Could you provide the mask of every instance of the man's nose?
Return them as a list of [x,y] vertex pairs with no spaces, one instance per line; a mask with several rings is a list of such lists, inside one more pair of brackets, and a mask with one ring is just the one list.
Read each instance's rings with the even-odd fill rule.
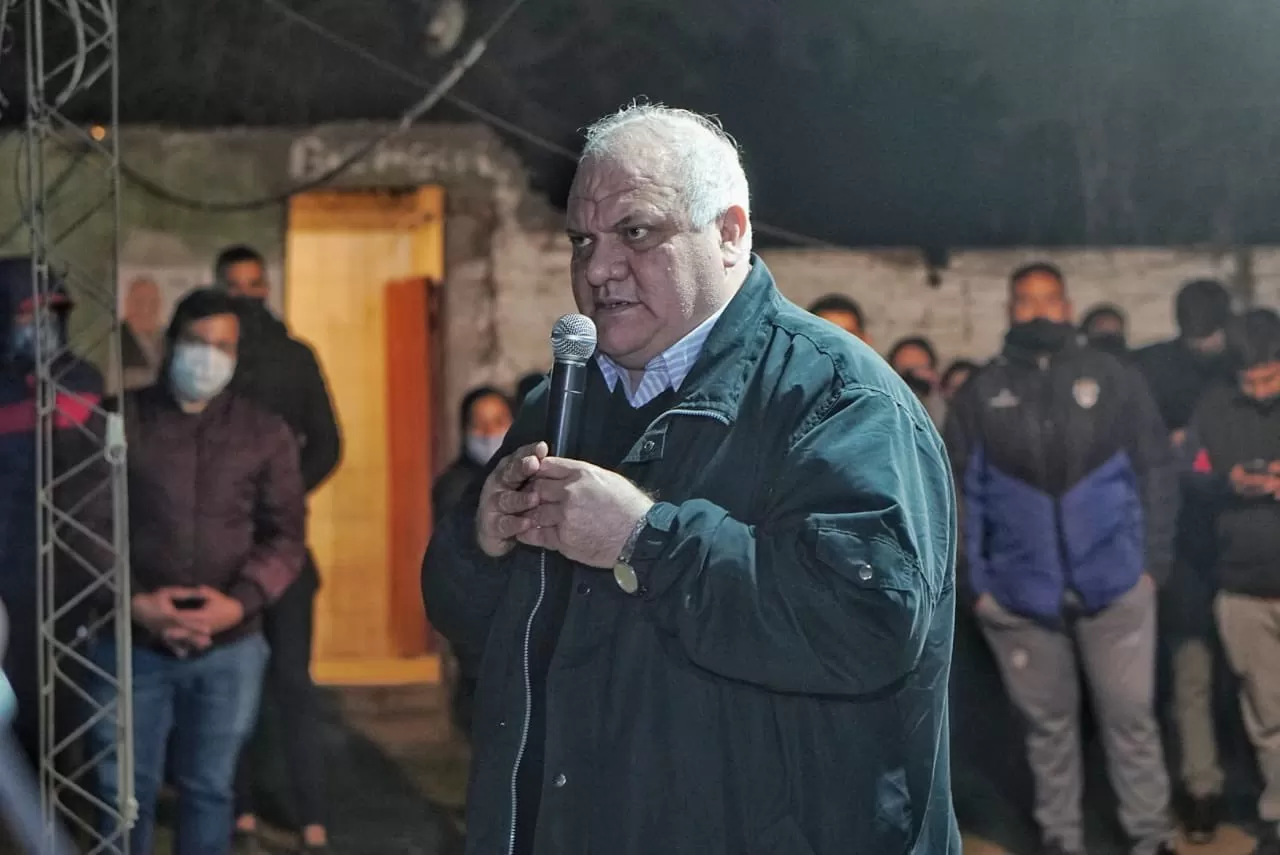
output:
[[626,262],[616,247],[612,247],[606,244],[601,244],[596,246],[587,263],[586,270],[587,283],[593,288],[600,288],[612,281],[617,281],[626,277]]

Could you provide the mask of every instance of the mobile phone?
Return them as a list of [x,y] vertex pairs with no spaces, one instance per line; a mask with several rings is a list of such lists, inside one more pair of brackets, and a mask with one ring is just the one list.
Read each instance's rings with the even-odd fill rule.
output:
[[1255,476],[1268,474],[1270,469],[1270,465],[1267,460],[1255,459],[1246,462],[1242,464],[1242,470],[1247,475]]
[[179,610],[197,610],[203,607],[207,601],[205,597],[201,596],[187,596],[189,597],[174,598],[172,601],[175,608]]

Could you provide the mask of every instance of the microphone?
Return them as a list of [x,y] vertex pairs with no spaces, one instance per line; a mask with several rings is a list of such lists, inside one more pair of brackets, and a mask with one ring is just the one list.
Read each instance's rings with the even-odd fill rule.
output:
[[586,316],[579,314],[569,314],[561,317],[554,325],[551,335],[554,362],[551,377],[546,435],[551,455],[558,457],[572,457],[576,453],[580,423],[580,407],[584,392],[588,362],[596,350],[597,334],[594,323]]

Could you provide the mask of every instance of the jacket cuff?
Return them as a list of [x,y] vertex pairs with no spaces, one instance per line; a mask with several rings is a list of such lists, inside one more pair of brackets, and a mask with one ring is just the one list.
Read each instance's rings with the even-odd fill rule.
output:
[[229,596],[241,603],[244,613],[242,620],[247,620],[256,615],[264,608],[267,602],[266,594],[258,584],[250,580],[242,579],[232,585],[229,591]]
[[646,514],[646,525],[639,533],[630,559],[630,563],[640,586],[637,594],[647,599],[657,598],[674,580],[674,573],[659,573],[664,563],[659,560],[666,550],[674,529],[679,507],[669,502],[659,502],[654,504]]

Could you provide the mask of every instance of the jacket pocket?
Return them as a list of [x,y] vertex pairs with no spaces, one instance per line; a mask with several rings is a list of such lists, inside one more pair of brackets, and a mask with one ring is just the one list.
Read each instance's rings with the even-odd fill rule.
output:
[[814,851],[797,823],[792,816],[786,815],[756,837],[750,851],[752,855],[815,855]]

